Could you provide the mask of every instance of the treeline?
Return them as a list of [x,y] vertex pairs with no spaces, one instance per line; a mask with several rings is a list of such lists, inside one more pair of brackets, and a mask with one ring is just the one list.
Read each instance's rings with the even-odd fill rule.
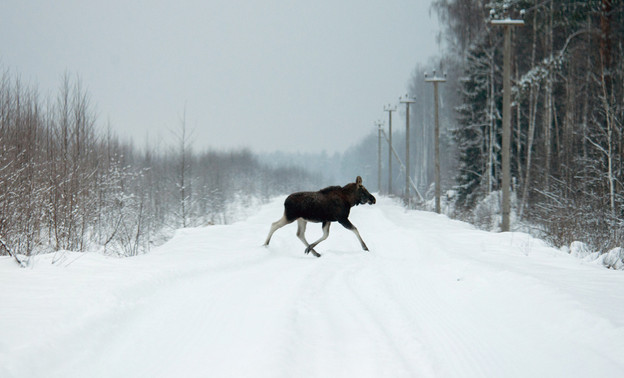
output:
[[268,167],[262,164],[247,150],[224,152],[193,152],[191,136],[183,120],[175,133],[173,146],[161,151],[149,146],[138,148],[131,143],[121,141],[108,129],[97,128],[94,108],[80,82],[65,76],[56,98],[40,98],[36,88],[26,86],[16,77],[5,72],[0,80],[0,255],[8,253],[28,255],[55,250],[84,251],[91,248],[100,248],[123,255],[135,255],[149,249],[152,244],[161,242],[176,228],[229,222],[241,210],[275,195],[310,186],[318,179],[297,168]]
[[596,250],[604,251],[624,244],[624,59],[624,5],[621,1],[603,0],[571,1],[551,0],[435,0],[432,8],[438,13],[449,48],[443,60],[451,71],[461,71],[460,80],[446,82],[459,93],[457,125],[453,131],[453,139],[457,147],[459,172],[456,178],[457,202],[462,213],[468,214],[489,194],[500,189],[501,163],[503,29],[489,24],[491,8],[495,18],[502,17],[507,9],[511,18],[521,18],[520,10],[524,9],[524,26],[512,28],[512,176],[518,218],[538,227],[556,245],[566,245],[578,239],[588,242]]

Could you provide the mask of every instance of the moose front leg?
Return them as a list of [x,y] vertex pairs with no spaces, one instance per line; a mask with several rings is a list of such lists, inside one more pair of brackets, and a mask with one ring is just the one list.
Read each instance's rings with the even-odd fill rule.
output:
[[363,250],[368,251],[370,251],[361,237],[358,230],[348,219],[343,219],[345,220],[341,220],[338,222],[342,225],[347,229],[353,231],[356,236],[361,244]]

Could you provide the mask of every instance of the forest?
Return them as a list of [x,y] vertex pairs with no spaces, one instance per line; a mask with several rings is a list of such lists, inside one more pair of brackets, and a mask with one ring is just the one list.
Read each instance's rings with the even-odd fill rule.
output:
[[29,255],[59,250],[84,251],[98,249],[111,254],[131,256],[148,251],[154,245],[162,244],[178,228],[233,222],[250,208],[273,196],[318,182],[318,178],[295,166],[268,167],[248,150],[222,151],[194,151],[192,143],[192,130],[187,129],[184,115],[172,133],[173,145],[136,147],[131,141],[121,141],[109,128],[101,128],[96,119],[96,110],[79,79],[65,75],[55,98],[39,98],[37,88],[23,85],[18,76],[5,72],[0,79],[0,254]]
[[489,23],[493,13],[495,17],[523,18],[525,26],[512,28],[512,152],[511,164],[516,217],[532,226],[557,246],[568,245],[579,238],[596,250],[603,251],[624,245],[624,138],[623,134],[624,100],[624,5],[621,1],[603,0],[577,1],[538,0],[526,1],[436,0],[433,6],[444,26],[444,36],[449,46],[446,59],[459,76],[452,84],[459,95],[456,107],[456,125],[450,131],[457,150],[458,171],[455,176],[457,193],[456,204],[464,212],[475,208],[478,202],[500,188],[502,92],[502,28]]

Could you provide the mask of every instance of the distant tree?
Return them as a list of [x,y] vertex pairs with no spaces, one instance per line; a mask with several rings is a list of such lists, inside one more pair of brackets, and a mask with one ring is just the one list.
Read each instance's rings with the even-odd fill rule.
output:
[[179,224],[183,227],[189,226],[192,218],[192,207],[193,199],[191,170],[192,166],[192,133],[187,130],[186,119],[186,109],[185,109],[180,123],[180,127],[175,136],[177,145],[176,156],[176,184],[178,196],[178,209],[176,213],[179,220]]

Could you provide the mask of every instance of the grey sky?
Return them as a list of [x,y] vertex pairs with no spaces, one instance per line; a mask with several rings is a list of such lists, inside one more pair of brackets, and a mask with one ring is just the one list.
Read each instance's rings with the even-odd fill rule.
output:
[[140,146],[147,136],[152,144],[167,142],[180,124],[185,107],[187,125],[193,132],[195,149],[249,147],[256,151],[341,151],[374,129],[374,121],[384,117],[383,105],[397,100],[406,90],[413,68],[439,52],[435,42],[437,19],[429,14],[430,0],[198,0],[152,1],[109,0],[105,1],[63,0],[50,1],[4,0],[0,6],[0,64],[11,72],[20,74],[22,81],[36,85],[44,96],[55,95],[63,74],[78,75],[97,111],[99,125],[105,127],[107,123],[122,137],[129,136]]

